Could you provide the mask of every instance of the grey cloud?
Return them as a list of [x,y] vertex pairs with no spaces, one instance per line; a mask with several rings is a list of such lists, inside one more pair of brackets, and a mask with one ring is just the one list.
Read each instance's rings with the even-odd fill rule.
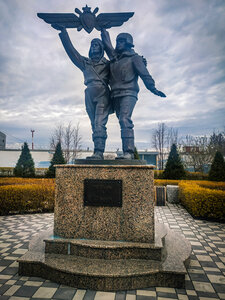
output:
[[[149,130],[162,120],[173,126],[179,127],[181,131],[189,131],[203,134],[217,128],[221,129],[224,125],[224,116],[225,68],[225,46],[224,35],[225,21],[224,17],[225,7],[224,1],[216,0],[196,0],[144,1],[102,1],[92,0],[90,4],[92,8],[99,7],[99,12],[135,11],[135,16],[120,28],[111,28],[110,32],[113,44],[118,33],[122,31],[132,33],[136,51],[148,59],[148,68],[156,82],[157,88],[165,92],[168,97],[163,101],[146,90],[140,79],[141,91],[139,95],[139,100],[134,112],[136,139],[144,145],[148,143],[149,137]],[[85,138],[85,145],[92,145],[86,140],[87,135],[91,141],[90,126],[85,110],[83,93],[84,89],[82,73],[72,64],[64,51],[56,31],[37,17],[36,12],[73,12],[75,7],[85,6],[80,1],[42,0],[37,1],[31,0],[9,0],[0,2],[0,32],[1,36],[0,57],[0,130],[4,129],[10,133],[14,132],[22,138],[29,140],[30,136],[30,127],[35,126],[36,134],[40,141],[40,145],[48,144],[50,133],[56,122],[60,123],[66,120],[76,122],[78,120]],[[87,55],[91,39],[100,35],[95,31],[89,35],[83,31],[79,33],[75,30],[69,30],[72,41],[82,55]],[[120,136],[118,122],[115,117],[110,118],[108,124],[110,139],[107,143],[107,147],[112,148],[120,145]],[[13,122],[16,126],[12,127]]]

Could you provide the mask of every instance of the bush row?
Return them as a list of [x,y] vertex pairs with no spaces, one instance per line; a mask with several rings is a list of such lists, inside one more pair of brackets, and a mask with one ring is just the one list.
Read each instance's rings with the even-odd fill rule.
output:
[[47,185],[52,184],[54,183],[54,179],[36,178],[30,178],[12,177],[4,177],[6,178],[0,177],[0,186],[7,185],[16,185],[33,184],[42,184]]
[[194,217],[207,219],[211,219],[221,221],[225,221],[225,191],[224,189],[225,183],[219,182],[217,186],[214,182],[214,188],[212,182],[207,182],[181,181],[179,184],[179,197],[180,201],[184,206]]
[[155,179],[154,181],[154,185],[157,186],[161,186],[174,185],[178,185],[180,181],[181,180],[176,180],[160,179]]
[[21,185],[23,184],[11,185],[4,185],[0,186],[0,215],[6,215],[12,213],[37,212],[52,212],[54,208],[54,182],[47,181],[37,184],[27,184]]
[[[208,178],[208,174],[203,173],[199,172],[193,172],[185,171],[185,177],[182,179],[187,180],[207,180]],[[157,179],[164,179],[163,174],[163,170],[154,170],[154,178]]]
[[[12,167],[0,167],[0,177],[12,177],[16,176],[14,174],[14,168]],[[35,177],[43,177],[41,178],[45,177],[46,171],[47,173],[48,168],[35,168]]]

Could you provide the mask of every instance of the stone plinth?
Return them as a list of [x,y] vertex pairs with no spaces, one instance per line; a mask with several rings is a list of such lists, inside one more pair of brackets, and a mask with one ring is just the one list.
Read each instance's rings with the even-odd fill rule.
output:
[[[56,192],[55,205],[54,228],[54,235],[65,238],[113,241],[123,241],[149,243],[154,241],[154,194],[153,171],[153,166],[141,165],[60,165],[56,167]],[[85,179],[113,180],[122,182],[122,207],[116,207],[98,206],[96,207],[84,205],[84,183]]]
[[172,185],[168,185],[166,186],[167,196],[167,201],[170,203],[179,203],[179,196],[178,198],[179,191],[179,187],[177,186]]

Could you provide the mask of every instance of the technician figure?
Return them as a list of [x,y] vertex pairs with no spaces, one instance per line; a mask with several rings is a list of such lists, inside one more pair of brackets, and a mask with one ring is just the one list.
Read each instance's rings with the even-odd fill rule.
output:
[[133,38],[129,33],[120,33],[117,37],[115,50],[112,45],[109,34],[105,29],[101,29],[101,35],[105,50],[110,60],[110,74],[109,83],[111,90],[111,100],[113,101],[113,105],[120,124],[121,130],[123,156],[117,158],[134,159],[134,138],[133,123],[131,119],[132,113],[137,100],[137,96],[139,91],[138,80],[138,76],[140,76],[144,83],[147,89],[156,95],[162,97],[167,97],[163,92],[159,91],[155,88],[155,83],[147,69],[143,57],[134,52]]

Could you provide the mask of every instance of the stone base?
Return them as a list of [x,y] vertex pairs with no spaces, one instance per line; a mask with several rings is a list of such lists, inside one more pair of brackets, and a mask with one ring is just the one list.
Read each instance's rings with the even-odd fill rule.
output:
[[53,230],[40,235],[30,243],[29,251],[23,257],[19,259],[19,274],[25,276],[38,276],[58,283],[80,288],[107,291],[128,290],[132,289],[145,288],[152,286],[160,286],[180,288],[184,288],[185,282],[186,267],[188,266],[191,249],[190,243],[183,237],[179,234],[175,233],[163,224],[156,224],[155,229],[155,242],[149,243],[118,242],[71,239],[55,239],[51,237]]
[[[80,164],[82,165],[62,165],[56,166],[56,190],[54,220],[54,234],[63,238],[100,240],[115,241],[124,241],[146,243],[154,242],[154,181],[153,166],[141,165],[89,165]],[[97,195],[104,200],[104,204],[95,206],[85,203],[85,195],[87,188],[85,190],[85,183],[97,180],[103,182],[112,182],[105,189],[104,184],[96,183],[94,188],[89,193],[90,198],[96,201]],[[118,199],[118,193],[121,193],[121,205],[111,205],[115,199]],[[117,191],[113,185],[113,183],[120,183]]]

